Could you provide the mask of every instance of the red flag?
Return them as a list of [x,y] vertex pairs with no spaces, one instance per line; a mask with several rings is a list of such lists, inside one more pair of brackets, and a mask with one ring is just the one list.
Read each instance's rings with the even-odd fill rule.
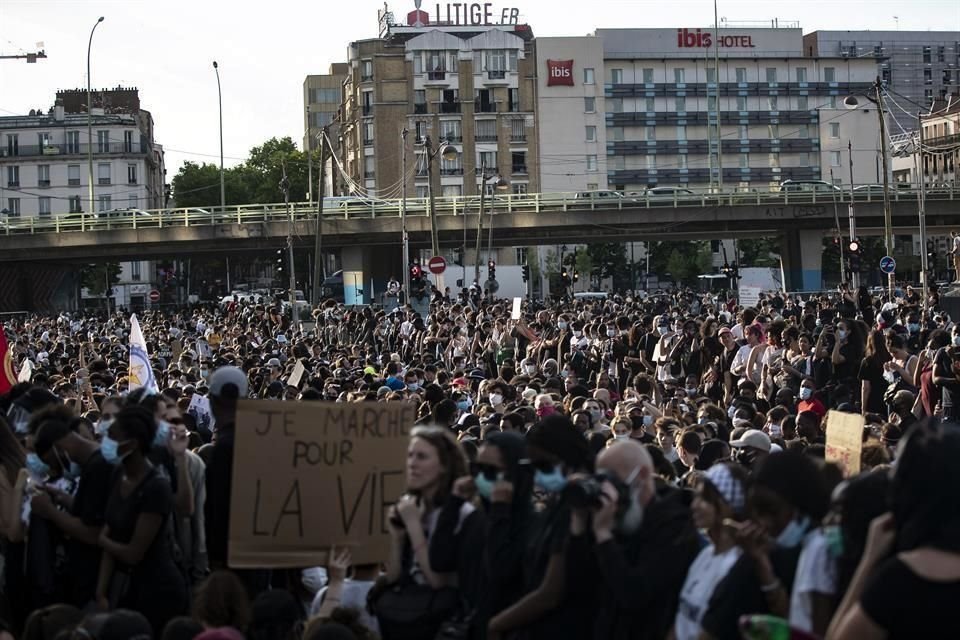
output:
[[13,354],[8,346],[5,333],[2,326],[0,326],[0,396],[8,393],[17,382],[17,377],[14,371],[13,362]]

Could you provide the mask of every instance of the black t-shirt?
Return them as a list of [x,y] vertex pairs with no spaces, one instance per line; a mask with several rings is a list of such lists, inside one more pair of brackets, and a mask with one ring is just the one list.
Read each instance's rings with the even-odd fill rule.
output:
[[886,415],[886,407],[883,398],[889,384],[883,376],[884,371],[882,365],[874,358],[863,358],[860,366],[857,379],[861,381],[868,381],[870,384],[870,391],[867,401],[867,406],[862,408],[864,413],[870,412]]
[[[78,488],[75,494],[70,515],[79,518],[86,527],[102,527],[104,523],[108,500],[116,468],[106,462],[98,449],[82,464]],[[72,580],[72,597],[75,605],[82,607],[95,597],[101,552],[99,547],[71,539],[66,546]]]
[[173,497],[169,480],[154,466],[135,488],[126,496],[121,494],[122,481],[121,474],[117,473],[107,506],[106,518],[111,539],[119,543],[127,544],[132,540],[140,514],[156,514],[162,517],[163,523],[138,565],[131,568],[132,582],[137,583],[138,595],[142,598],[144,594],[154,588],[161,590],[171,584],[182,585],[182,577],[175,562],[168,528],[173,506]]
[[860,603],[865,613],[886,632],[889,640],[921,638],[941,638],[953,635],[949,630],[956,628],[956,620],[953,608],[960,599],[960,581],[942,582],[931,581],[918,576],[898,557],[893,557],[881,564],[871,576],[860,599]]

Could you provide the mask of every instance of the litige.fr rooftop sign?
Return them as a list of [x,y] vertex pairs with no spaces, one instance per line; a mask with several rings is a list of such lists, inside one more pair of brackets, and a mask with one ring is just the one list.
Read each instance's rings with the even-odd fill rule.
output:
[[425,26],[432,23],[437,24],[461,26],[478,26],[517,25],[519,18],[519,8],[503,7],[497,15],[492,3],[456,3],[436,4],[434,16],[420,9],[421,0],[415,0],[416,9],[407,15],[407,24],[411,26]]

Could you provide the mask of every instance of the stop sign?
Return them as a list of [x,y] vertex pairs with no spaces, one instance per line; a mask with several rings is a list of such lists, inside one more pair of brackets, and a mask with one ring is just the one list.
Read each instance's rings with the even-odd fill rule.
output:
[[161,295],[159,291],[154,289],[149,292],[149,299],[151,303],[156,303],[160,301]]
[[428,263],[428,268],[430,272],[436,275],[442,274],[446,268],[446,263],[445,259],[441,256],[435,256],[430,259]]

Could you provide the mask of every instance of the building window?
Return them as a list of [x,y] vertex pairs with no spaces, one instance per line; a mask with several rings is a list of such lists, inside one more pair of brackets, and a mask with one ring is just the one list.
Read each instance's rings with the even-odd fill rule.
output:
[[623,113],[623,98],[609,98],[606,103],[610,113]]
[[929,104],[933,101],[933,90],[931,89],[925,89],[924,92],[924,97],[925,101]]
[[[451,142],[460,142],[462,138],[461,122],[458,120],[448,120],[440,122],[440,133],[441,139]],[[372,143],[373,137],[373,124],[371,121],[368,125],[370,129],[369,134],[369,139]]]
[[49,132],[39,132],[38,135],[38,146],[42,153],[45,147],[51,146],[51,136]]
[[799,96],[797,99],[797,106],[798,110],[805,111],[809,109],[808,100],[808,96]]
[[11,217],[20,217],[20,198],[7,198],[7,215]]
[[587,183],[586,187],[588,191],[594,191],[598,190],[598,183]]
[[739,156],[739,168],[749,168],[749,154],[745,153],[741,153]]
[[82,213],[81,202],[81,196],[69,196],[68,202],[69,204],[69,213]]
[[331,112],[316,112],[312,114],[313,116],[314,126],[318,128],[329,126],[333,122],[335,113]]
[[112,200],[111,195],[107,194],[103,194],[98,197],[98,210],[101,212],[109,211],[111,208],[111,204]]
[[426,98],[426,90],[415,90],[414,95],[414,114],[426,114],[428,110]]
[[364,178],[369,179],[375,176],[375,156],[364,156]]
[[341,100],[340,95],[340,90],[337,88],[317,88],[312,90],[312,103],[324,103],[339,104]]
[[127,180],[128,184],[138,184],[137,173],[137,164],[127,164]]
[[624,137],[624,131],[623,127],[612,127],[608,128],[608,132],[607,136],[608,140],[618,142],[623,141]]
[[622,84],[623,78],[623,70],[619,68],[611,69],[611,83],[615,85]]
[[527,247],[515,247],[515,263],[518,265],[523,265],[527,264]]
[[717,83],[717,77],[716,68],[712,67],[706,67],[706,81],[709,83]]
[[476,120],[475,137],[476,141],[481,142],[497,142],[497,133],[496,120],[490,119]]
[[686,113],[686,97],[675,97],[675,111],[679,113]]
[[923,70],[923,74],[924,84],[928,84],[928,85],[933,83],[932,76],[932,69],[928,68]]
[[128,208],[133,209],[137,209],[139,205],[139,197],[135,194],[129,194],[128,197]]
[[421,199],[426,199],[429,194],[428,186],[424,185],[416,185],[416,198]]
[[374,137],[374,124],[372,120],[370,121],[363,121],[363,145],[372,145]]
[[142,277],[141,265],[141,261],[134,261],[130,263],[131,265],[131,281],[140,281]]
[[101,130],[97,132],[97,153],[105,153],[109,151],[109,131]]
[[111,185],[111,165],[108,163],[98,163],[98,184],[103,185]]
[[524,195],[528,193],[528,183],[521,183],[513,182],[512,185],[512,193],[515,195]]
[[749,129],[748,125],[738,125],[738,132],[740,140],[745,141],[749,139]]
[[583,68],[583,83],[589,85],[594,83],[594,68]]
[[655,113],[655,98],[645,98],[645,111],[648,113]]
[[16,156],[19,154],[18,134],[7,134],[6,138],[7,144],[7,155],[11,157]]
[[37,165],[38,175],[38,187],[50,187],[50,165]]
[[768,138],[772,140],[778,140],[780,136],[779,131],[779,124],[769,124],[768,127]]
[[511,153],[511,168],[513,174],[527,174],[526,153],[525,151],[515,151]]
[[829,83],[836,82],[835,75],[835,67],[824,67],[824,81]]
[[745,96],[737,96],[737,110],[741,112],[745,112],[748,110],[747,97]]
[[68,186],[78,186],[81,184],[80,177],[80,165],[68,165]]
[[19,174],[19,166],[7,166],[7,187],[20,187]]
[[932,50],[931,46],[923,46],[922,51],[923,63],[931,63],[931,58]]
[[798,137],[802,139],[806,139],[810,138],[810,129],[809,125],[800,125],[798,128]]
[[674,68],[674,80],[676,84],[685,84],[685,69],[681,68]]
[[937,53],[938,62],[945,62],[945,46],[941,45],[939,46],[938,47],[938,55]]
[[647,126],[649,127],[645,127],[646,134],[645,136],[645,140],[650,141],[656,141],[656,128],[652,126]]
[[841,167],[841,151],[830,151],[830,161],[831,167]]
[[621,155],[613,156],[611,159],[613,163],[613,170],[625,170],[625,157]]
[[496,151],[482,151],[478,153],[478,162],[477,166],[483,169],[497,169],[497,155]]
[[745,84],[747,81],[747,72],[746,68],[736,68],[735,71],[736,82]]
[[584,111],[587,113],[595,113],[595,97],[584,97]]
[[506,50],[501,49],[497,50],[488,50],[485,57],[486,65],[485,70],[489,73],[504,72],[509,71],[507,54]]
[[654,84],[654,69],[650,68],[644,68],[642,71],[642,79],[643,83],[648,84]]
[[597,155],[586,155],[586,172],[597,172]]
[[519,89],[515,88],[508,88],[508,112],[517,112],[521,111],[519,92]]
[[685,141],[687,138],[686,125],[678,125],[676,128],[676,140],[681,141]]
[[804,67],[798,67],[795,69],[796,77],[796,81],[799,83],[805,83],[807,80],[807,69]]
[[767,84],[777,84],[777,68],[773,67],[767,67],[765,70]]
[[778,111],[778,96],[768,96],[768,111]]
[[363,60],[361,63],[361,81],[369,81],[373,79],[373,60]]
[[591,142],[596,142],[596,126],[590,125],[585,126],[585,137],[586,141]]
[[373,91],[365,91],[361,93],[361,99],[362,115],[367,116],[372,115],[373,97]]
[[829,132],[830,138],[835,139],[839,139],[840,135],[840,123],[829,123]]
[[124,131],[124,153],[133,153],[133,131]]
[[511,141],[516,142],[526,142],[526,133],[525,120],[518,118],[511,120]]

